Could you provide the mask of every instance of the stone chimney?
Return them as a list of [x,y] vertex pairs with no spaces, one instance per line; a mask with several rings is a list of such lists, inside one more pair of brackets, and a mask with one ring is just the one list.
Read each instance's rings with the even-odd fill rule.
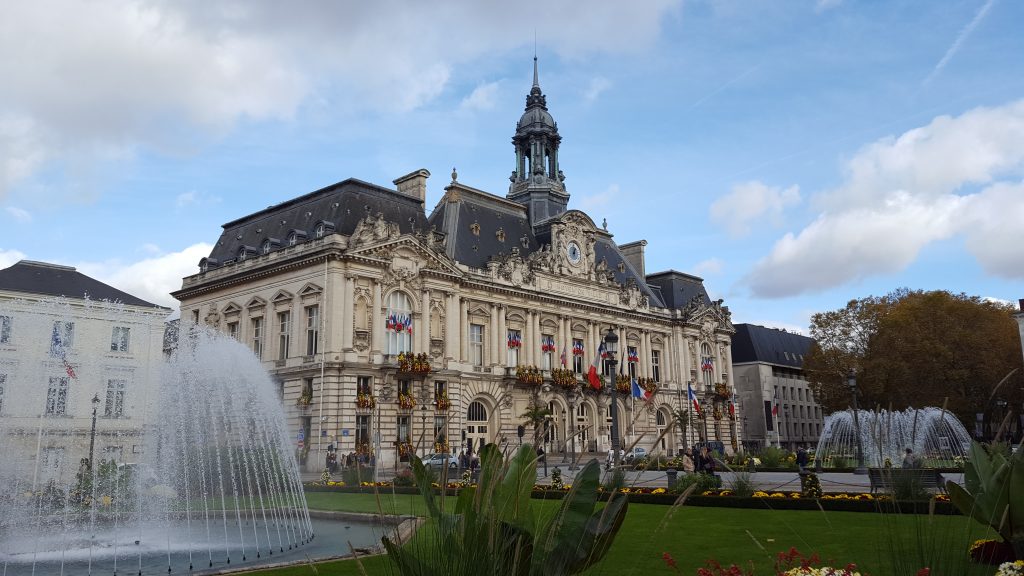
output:
[[647,243],[646,239],[633,242],[617,246],[620,251],[632,267],[637,270],[641,279],[646,279],[644,252]]
[[397,187],[399,193],[412,197],[424,204],[426,196],[426,181],[430,176],[430,172],[425,169],[420,169],[396,179],[393,182]]

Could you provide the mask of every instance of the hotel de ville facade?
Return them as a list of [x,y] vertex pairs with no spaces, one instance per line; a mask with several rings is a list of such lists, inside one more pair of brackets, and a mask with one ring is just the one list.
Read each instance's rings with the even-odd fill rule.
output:
[[[173,295],[180,301],[183,330],[189,323],[213,326],[250,347],[277,381],[298,454],[310,469],[321,469],[329,445],[343,453],[373,455],[382,466],[393,467],[413,453],[476,451],[488,441],[511,447],[534,440],[534,428],[522,416],[532,406],[547,407],[551,413],[537,432],[548,453],[606,452],[611,446],[611,397],[615,388],[621,442],[669,454],[702,438],[739,446],[731,371],[731,337],[734,331],[728,308],[709,298],[700,278],[671,270],[647,274],[644,263],[645,240],[621,244],[583,212],[571,209],[558,156],[561,139],[537,79],[535,60],[534,81],[513,138],[516,160],[507,195],[499,196],[462,184],[455,173],[429,218],[424,208],[429,171],[419,170],[394,180],[395,189],[349,179],[226,223],[214,249]],[[592,364],[607,372],[601,345],[610,328],[619,337],[618,368],[596,388],[586,377]],[[674,410],[690,411],[690,428],[668,430]],[[692,387],[701,407],[699,418],[687,389]],[[632,380],[650,399],[634,398]]]

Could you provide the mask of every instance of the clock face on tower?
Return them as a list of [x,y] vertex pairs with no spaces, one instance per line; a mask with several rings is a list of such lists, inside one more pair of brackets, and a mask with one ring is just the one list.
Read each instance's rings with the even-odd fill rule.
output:
[[574,265],[579,264],[582,258],[582,254],[579,245],[575,241],[571,241],[567,244],[566,251],[566,255],[570,263]]

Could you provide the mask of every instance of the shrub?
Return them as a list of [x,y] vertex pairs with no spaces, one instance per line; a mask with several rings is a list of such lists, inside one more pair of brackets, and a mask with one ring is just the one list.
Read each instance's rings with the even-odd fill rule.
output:
[[780,468],[785,467],[789,464],[787,463],[788,453],[784,450],[774,446],[768,446],[761,451],[760,458],[762,466],[768,468]]
[[394,486],[400,486],[407,487],[415,485],[415,479],[411,468],[405,467],[398,471],[393,481]]
[[734,495],[738,497],[751,497],[756,489],[749,473],[747,472],[735,472],[729,483],[729,489],[733,491]]
[[672,492],[677,493],[682,493],[693,484],[697,485],[693,493],[700,494],[709,490],[714,490],[721,487],[721,478],[715,475],[695,473],[682,475],[672,488]]

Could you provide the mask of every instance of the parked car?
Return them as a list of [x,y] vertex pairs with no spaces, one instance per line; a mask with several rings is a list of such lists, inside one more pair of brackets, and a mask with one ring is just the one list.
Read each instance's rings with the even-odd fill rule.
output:
[[[647,456],[646,449],[641,447],[634,447],[631,451],[619,450],[620,462],[625,463],[631,463]],[[614,451],[609,450],[607,458],[606,468],[609,469],[614,465]]]
[[441,469],[447,466],[450,469],[458,469],[458,460],[456,456],[445,453],[433,453],[428,455],[423,460],[424,465],[429,468]]

